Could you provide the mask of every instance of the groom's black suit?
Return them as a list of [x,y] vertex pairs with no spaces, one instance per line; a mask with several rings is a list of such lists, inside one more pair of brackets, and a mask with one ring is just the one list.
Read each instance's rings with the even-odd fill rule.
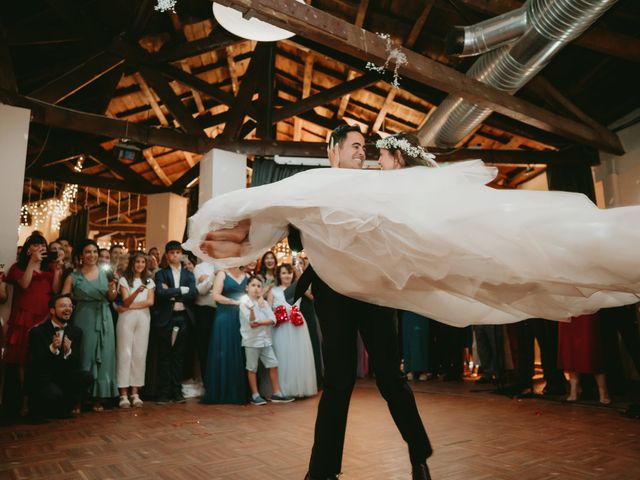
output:
[[[418,412],[413,394],[400,370],[400,360],[394,314],[394,310],[349,298],[334,291],[309,268],[300,281],[303,292],[305,283],[311,282],[314,302],[322,333],[322,350],[325,368],[324,389],[319,405],[315,429],[315,435],[309,470],[313,478],[325,478],[340,473],[349,404],[356,377],[357,357],[357,335],[359,331],[366,347],[378,387],[403,438],[408,444],[411,464],[424,464],[433,451]],[[290,227],[289,244],[291,248],[298,251],[303,249],[298,230]]]

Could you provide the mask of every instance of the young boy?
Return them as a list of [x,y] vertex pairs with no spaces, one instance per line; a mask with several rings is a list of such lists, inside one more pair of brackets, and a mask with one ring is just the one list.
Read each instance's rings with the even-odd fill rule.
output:
[[189,331],[194,322],[193,306],[197,293],[194,274],[183,268],[181,261],[183,253],[180,241],[171,241],[166,244],[165,251],[168,266],[158,271],[155,276],[156,292],[156,300],[152,310],[151,325],[154,331],[154,338],[157,343],[158,349],[160,395],[156,403],[165,404],[171,401],[178,403],[185,403],[181,385],[183,364]]
[[259,359],[264,365],[268,370],[273,390],[271,401],[277,403],[286,403],[295,400],[282,394],[278,380],[278,363],[272,347],[271,334],[271,327],[276,324],[275,316],[268,303],[261,296],[263,283],[260,277],[252,276],[249,280],[247,286],[247,295],[240,300],[240,320],[242,340],[242,345],[245,349],[246,357],[246,368],[252,396],[250,403],[254,405],[263,405],[268,402],[258,393],[256,373]]

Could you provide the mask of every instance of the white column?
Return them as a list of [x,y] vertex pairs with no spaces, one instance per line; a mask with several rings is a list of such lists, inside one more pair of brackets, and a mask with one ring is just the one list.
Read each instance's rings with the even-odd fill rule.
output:
[[157,247],[162,253],[166,243],[171,240],[176,240],[182,243],[187,216],[188,199],[172,193],[162,193],[148,196],[146,210],[147,214],[146,225],[146,245],[147,251],[152,247]]
[[[2,207],[0,211],[0,263],[4,264],[5,273],[15,261],[18,238],[18,231],[23,191],[27,146],[30,118],[30,110],[0,104],[0,164],[3,168],[0,177],[0,192],[2,192]],[[4,325],[8,317],[10,301],[0,308],[0,316]]]
[[234,190],[246,188],[246,155],[217,149],[213,149],[205,154],[200,161],[199,194],[199,207],[211,198]]

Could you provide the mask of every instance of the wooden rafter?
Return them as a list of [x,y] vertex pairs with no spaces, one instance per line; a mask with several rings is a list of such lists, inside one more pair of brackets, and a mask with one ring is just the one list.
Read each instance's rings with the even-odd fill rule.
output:
[[195,56],[203,53],[207,53],[231,45],[236,44],[242,40],[228,33],[221,28],[217,28],[207,37],[182,44],[162,49],[156,54],[153,57],[155,63],[160,64],[172,62]]
[[204,137],[184,134],[168,128],[151,128],[144,125],[115,119],[100,115],[83,112],[50,104],[26,97],[21,96],[6,90],[0,90],[0,100],[9,104],[31,109],[32,121],[60,128],[77,131],[110,138],[127,138],[148,145],[164,146],[181,150],[201,153],[207,151],[209,140]]
[[367,73],[350,81],[342,83],[336,86],[320,92],[301,101],[275,111],[273,118],[274,123],[307,111],[317,106],[324,105],[332,101],[356,90],[372,85],[380,80],[378,74]]
[[146,81],[140,73],[136,72],[134,75],[134,78],[140,87],[142,93],[146,99],[149,105],[162,126],[167,127],[169,123],[160,106],[158,103],[154,94],[149,87]]
[[[368,1],[361,0],[358,9],[355,20],[354,25],[361,28],[363,26],[367,8],[368,8]],[[335,116],[336,119],[341,120],[343,117],[347,107],[350,100],[350,94],[345,94],[342,98],[338,109]],[[355,70],[349,69],[348,71],[346,80],[347,82],[352,80],[356,77],[357,73]]]
[[162,181],[165,186],[171,186],[171,181],[159,164],[149,149],[145,149],[143,153],[146,160],[158,178]]
[[123,59],[107,52],[101,52],[56,79],[30,93],[31,97],[39,99],[48,103],[56,104],[60,102],[114,69],[123,63]]
[[244,118],[247,114],[258,85],[261,74],[266,61],[265,56],[267,45],[259,43],[253,53],[250,63],[244,76],[239,90],[230,109],[225,128],[221,135],[225,138],[237,138],[241,130]]
[[549,101],[554,104],[559,106],[571,114],[577,119],[597,130],[606,131],[606,127],[602,125],[584,112],[541,75],[539,74],[527,84],[527,88],[534,92],[542,99]]
[[[194,100],[197,109],[199,113],[204,113],[206,109],[205,109],[200,92],[194,88],[190,88],[192,96]],[[183,70],[189,74],[191,74],[191,69],[189,65],[186,61],[182,61],[180,64]]]
[[[400,74],[414,80],[454,95],[460,96],[482,107],[487,108],[541,129],[614,154],[622,154],[624,150],[617,135],[611,131],[605,136],[590,127],[574,120],[555,114],[509,94],[490,87],[455,70],[408,49],[399,47],[407,58],[407,63],[400,68]],[[331,15],[293,0],[220,0],[224,4],[244,11],[251,9],[258,18],[346,53],[377,64],[383,64],[387,59],[386,42],[373,33],[365,31]]]
[[152,69],[142,66],[140,70],[142,75],[163,102],[172,115],[179,123],[181,128],[187,133],[194,135],[204,135],[203,131],[198,123],[176,94],[164,77]]
[[[429,14],[436,0],[425,0],[421,14],[416,21],[404,43],[405,47],[409,49],[412,49],[426,22]],[[393,102],[397,93],[397,88],[391,88],[379,112],[375,120],[371,129],[373,133],[379,131],[389,110],[393,104]]]
[[[312,82],[314,58],[313,53],[309,52],[305,54],[305,59],[303,76],[303,80],[301,100],[303,100],[310,96]],[[301,141],[302,125],[302,121],[299,117],[295,117],[294,122],[294,133],[293,137],[294,141]]]
[[229,73],[231,79],[232,85],[232,90],[235,96],[237,95],[239,88],[239,78],[238,67],[234,59],[235,53],[235,49],[233,45],[229,45],[231,46],[226,47],[226,56]]

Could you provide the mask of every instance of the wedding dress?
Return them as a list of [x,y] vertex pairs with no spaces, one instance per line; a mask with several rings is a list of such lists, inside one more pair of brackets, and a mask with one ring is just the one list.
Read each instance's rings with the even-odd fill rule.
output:
[[[210,200],[190,219],[189,238],[184,247],[221,268],[250,263],[287,235],[290,223],[300,230],[305,251],[318,275],[337,292],[365,301],[411,311],[454,326],[507,323],[534,317],[559,320],[611,307],[640,301],[640,206],[600,210],[582,194],[517,190],[498,190],[485,186],[495,177],[496,169],[474,160],[436,168],[418,167],[387,171],[335,169],[314,169],[268,185],[232,192]],[[232,227],[240,220],[251,218],[251,230],[241,258],[211,259],[199,249],[200,242],[209,231]]]

